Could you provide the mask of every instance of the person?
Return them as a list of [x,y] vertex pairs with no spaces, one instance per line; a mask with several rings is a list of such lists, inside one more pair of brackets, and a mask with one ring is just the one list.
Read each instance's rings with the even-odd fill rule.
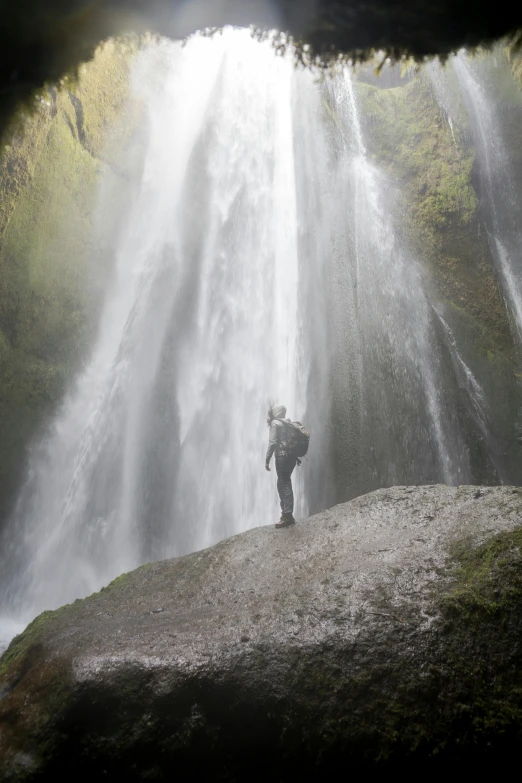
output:
[[296,524],[293,514],[294,506],[294,499],[291,476],[298,460],[295,456],[288,455],[286,449],[286,430],[285,423],[286,409],[284,405],[277,404],[271,406],[268,412],[267,422],[269,426],[269,440],[265,463],[265,470],[270,471],[270,461],[275,451],[275,460],[277,476],[277,487],[282,512],[280,520],[274,526],[279,529]]

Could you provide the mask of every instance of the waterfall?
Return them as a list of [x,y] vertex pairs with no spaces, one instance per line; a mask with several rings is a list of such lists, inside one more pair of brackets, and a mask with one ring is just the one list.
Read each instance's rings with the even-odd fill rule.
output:
[[[169,41],[154,45],[140,55],[134,69],[133,96],[144,108],[142,174],[121,233],[114,275],[92,357],[71,391],[33,463],[7,540],[8,560],[16,566],[3,604],[29,614],[91,592],[118,574],[147,561],[199,549],[240,531],[275,521],[278,516],[274,476],[264,470],[267,430],[265,421],[269,398],[286,403],[291,418],[304,418],[307,406],[308,352],[302,351],[307,329],[298,310],[300,281],[292,105],[293,64],[273,55],[270,43],[257,44],[247,31],[230,31],[214,39],[194,38],[185,47]],[[297,514],[307,515],[307,501],[297,476]]]
[[[279,509],[273,473],[264,471],[267,401],[284,402],[291,418],[304,420],[312,435],[310,456],[295,474],[298,517],[363,492],[393,484],[471,481],[468,447],[452,402],[459,373],[467,373],[456,352],[452,366],[422,269],[401,236],[391,207],[396,186],[369,158],[353,74],[346,70],[324,81],[275,55],[269,42],[255,42],[247,31],[229,30],[211,39],[195,37],[185,44],[155,41],[136,57],[131,92],[141,112],[137,137],[140,176],[129,184],[131,207],[122,219],[113,272],[92,353],[69,390],[44,439],[33,450],[27,478],[2,542],[0,613],[6,623],[26,622],[40,611],[86,595],[139,564],[200,549],[233,534],[274,522]],[[481,415],[480,388],[466,375],[476,417]],[[118,208],[105,200],[100,188],[100,211]]]
[[510,158],[507,153],[500,117],[501,113],[494,94],[494,86],[490,85],[488,77],[492,69],[497,67],[496,63],[475,63],[461,53],[450,61],[458,79],[474,135],[475,145],[479,158],[482,187],[485,197],[484,212],[492,255],[496,262],[504,296],[509,306],[519,341],[522,341],[522,272],[520,261],[522,250],[522,229],[520,218],[522,203],[512,178]]
[[[448,376],[441,347],[438,342],[434,315],[420,267],[400,238],[390,207],[395,187],[369,160],[366,152],[352,79],[347,72],[332,85],[330,99],[339,117],[341,174],[336,199],[345,214],[337,219],[350,227],[352,263],[347,263],[343,253],[337,258],[333,254],[335,286],[332,297],[336,304],[334,319],[341,339],[337,349],[337,381],[345,384],[339,396],[344,401],[357,399],[357,416],[345,425],[343,441],[351,443],[350,456],[339,454],[337,460],[344,469],[348,483],[358,477],[358,491],[384,485],[438,481],[461,483],[469,480],[470,474],[467,450],[454,414],[445,404]],[[341,369],[348,361],[349,369]]]
[[467,408],[478,429],[481,438],[487,445],[487,452],[492,464],[493,469],[501,481],[509,475],[495,431],[495,428],[491,421],[487,397],[484,390],[472,371],[461,356],[455,336],[442,314],[437,312],[438,317],[445,333],[451,356],[451,359],[459,386],[463,393],[468,399]]

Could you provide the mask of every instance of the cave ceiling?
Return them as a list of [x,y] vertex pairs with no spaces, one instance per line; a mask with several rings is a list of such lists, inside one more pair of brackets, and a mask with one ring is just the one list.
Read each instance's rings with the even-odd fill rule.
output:
[[435,55],[444,56],[459,48],[487,45],[506,35],[516,36],[522,25],[522,5],[504,0],[430,0],[283,0],[100,0],[88,2],[84,0],[4,0],[0,24],[0,127],[4,128],[18,106],[46,83],[55,82],[65,74],[73,72],[78,64],[90,58],[97,45],[107,37],[131,32],[140,34],[148,30],[176,38],[183,37],[198,29],[228,24],[249,25],[267,29],[275,27],[290,34],[309,47],[308,52],[324,62],[340,54],[363,60],[379,49],[393,58],[412,57],[419,59]]

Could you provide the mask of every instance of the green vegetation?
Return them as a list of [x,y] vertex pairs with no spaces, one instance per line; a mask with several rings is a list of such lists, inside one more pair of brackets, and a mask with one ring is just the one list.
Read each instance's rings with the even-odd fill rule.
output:
[[[464,609],[470,620],[479,621],[484,618],[502,618],[505,622],[513,608],[519,608],[522,598],[522,528],[514,531],[500,534],[478,547],[473,547],[468,539],[461,541],[453,547],[452,556],[455,562],[455,571],[456,581],[450,594],[445,598],[444,607],[445,618],[449,623],[457,610],[460,615]],[[522,491],[514,490],[520,495]]]
[[[341,730],[353,738],[364,737],[368,756],[384,766],[399,760],[402,768],[408,768],[408,762],[419,763],[466,759],[480,749],[487,752],[489,744],[500,748],[504,739],[515,748],[519,742],[522,717],[522,674],[519,645],[515,644],[521,633],[522,570],[522,529],[500,534],[477,546],[468,538],[453,545],[449,553],[447,571],[441,570],[430,606],[425,608],[426,615],[434,618],[434,624],[417,649],[415,657],[401,656],[394,662],[375,660],[371,666],[352,679],[349,686],[351,704],[373,705],[362,726],[355,710],[344,712],[333,707],[330,718],[331,739],[335,743]],[[340,672],[324,664],[325,657],[305,669],[308,680],[308,693],[335,692]],[[394,624],[393,639],[409,638],[411,644],[420,644],[415,628],[419,618],[407,615],[407,609],[384,604],[378,606]],[[328,732],[323,738],[327,748]],[[296,662],[296,672],[303,675]]]
[[457,719],[464,721],[469,717],[469,737],[461,737],[461,742],[486,743],[494,738],[505,737],[508,741],[519,742],[522,719],[522,674],[519,649],[513,640],[519,638],[522,631],[520,609],[522,598],[522,530],[518,529],[512,532],[499,534],[480,546],[472,548],[469,541],[462,541],[454,549],[456,583],[441,604],[445,635],[449,641],[447,665],[451,668],[453,683],[459,687],[460,714]]
[[4,150],[0,162],[0,353],[0,515],[12,497],[28,440],[38,429],[46,413],[62,396],[65,384],[84,354],[99,295],[97,276],[99,260],[92,240],[96,189],[101,170],[109,165],[101,157],[110,154],[109,129],[126,108],[127,100],[129,45],[111,42],[101,47],[93,61],[82,68],[76,83],[67,82],[58,89],[43,93],[38,110],[24,119],[23,129]]
[[487,239],[478,212],[478,198],[472,181],[474,154],[472,147],[463,140],[463,131],[467,130],[467,120],[462,106],[456,102],[459,124],[453,131],[442,114],[429,84],[428,75],[423,73],[405,86],[384,90],[363,83],[359,84],[359,97],[364,121],[368,129],[367,137],[371,156],[400,186],[394,209],[405,223],[408,244],[415,256],[429,267],[441,298],[479,318],[486,327],[495,332],[500,343],[510,345],[509,329],[500,292],[494,279]]
[[9,681],[16,681],[19,675],[19,670],[31,665],[34,652],[40,648],[45,634],[49,629],[53,628],[62,610],[55,611],[45,611],[32,621],[23,632],[14,638],[0,659],[0,678],[9,672]]
[[[369,155],[389,178],[391,196],[389,206],[402,229],[407,246],[426,271],[435,299],[443,306],[445,319],[456,337],[462,358],[478,379],[490,403],[489,414],[499,440],[497,446],[506,464],[518,464],[520,457],[519,433],[522,398],[519,363],[506,308],[491,255],[477,188],[475,153],[466,113],[454,73],[449,69],[435,71],[433,82],[426,69],[404,81],[403,85],[385,89],[375,86],[376,79],[363,70],[360,74],[357,92]],[[498,67],[492,65],[491,56],[484,63],[488,77],[495,80],[494,91],[506,109],[502,121],[513,162],[513,176],[522,182],[522,160],[517,139],[522,103],[506,62],[505,51],[499,48],[496,52]],[[485,457],[478,453],[471,456],[478,477]],[[441,97],[447,108],[441,110]]]

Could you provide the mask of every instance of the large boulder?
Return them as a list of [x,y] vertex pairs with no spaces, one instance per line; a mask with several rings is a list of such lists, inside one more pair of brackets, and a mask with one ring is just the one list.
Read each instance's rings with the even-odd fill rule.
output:
[[440,770],[458,763],[482,765],[516,755],[522,735],[522,490],[508,487],[493,488],[426,486],[383,489],[326,511],[283,531],[265,526],[230,539],[202,552],[145,566],[123,576],[97,594],[37,618],[9,647],[0,662],[0,768],[6,781],[58,780],[68,773],[75,780],[168,780],[200,777],[221,780],[276,776],[277,780],[309,779],[345,763],[347,772],[366,768]]

